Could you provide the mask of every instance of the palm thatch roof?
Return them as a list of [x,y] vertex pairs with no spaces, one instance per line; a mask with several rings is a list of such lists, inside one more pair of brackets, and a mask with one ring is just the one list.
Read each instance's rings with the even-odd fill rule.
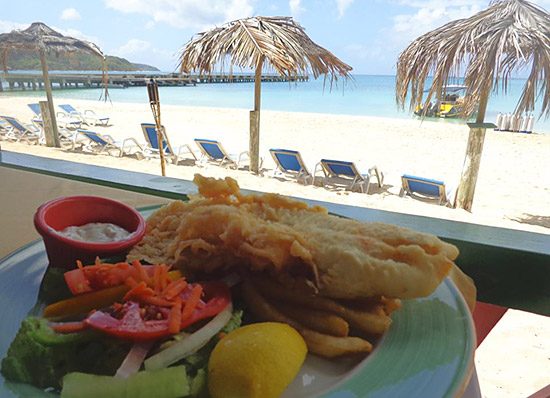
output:
[[542,98],[542,106],[541,115],[550,116],[550,15],[543,9],[525,0],[492,0],[488,8],[467,19],[455,20],[414,40],[399,56],[397,64],[396,101],[403,108],[409,93],[411,95],[409,107],[411,111],[423,103],[423,91],[427,78],[432,74],[433,82],[424,104],[428,105],[432,97],[440,98],[445,85],[463,75],[465,84],[468,88],[465,99],[463,117],[469,117],[475,112],[477,103],[492,90],[508,90],[509,80],[516,72],[526,68],[528,72],[527,80],[516,108],[517,113],[534,110],[536,98],[540,94]]
[[223,67],[229,57],[231,64],[243,68],[250,68],[254,70],[264,57],[279,74],[287,76],[312,73],[315,78],[323,74],[330,75],[330,81],[337,80],[338,75],[348,78],[352,68],[340,60],[329,51],[313,42],[307,35],[304,28],[289,17],[253,17],[230,22],[203,33],[192,39],[179,51],[179,65],[181,73],[188,73],[194,70],[201,74],[210,74],[215,67]]
[[92,54],[102,58],[105,64],[105,58],[98,46],[92,43],[63,35],[44,24],[40,22],[33,22],[30,27],[24,30],[15,30],[9,33],[0,34],[0,54],[2,57],[2,66],[6,71],[7,59],[8,55],[11,50],[22,50],[39,51],[59,53],[69,53],[80,52]]

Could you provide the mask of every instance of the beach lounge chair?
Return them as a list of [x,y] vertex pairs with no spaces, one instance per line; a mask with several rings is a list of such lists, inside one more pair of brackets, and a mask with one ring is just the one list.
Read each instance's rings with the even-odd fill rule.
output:
[[95,126],[99,124],[105,126],[109,124],[110,117],[101,117],[97,116],[93,110],[85,110],[83,113],[79,111],[70,104],[64,104],[59,106],[68,118],[75,118],[82,121],[84,124]]
[[299,151],[280,149],[270,149],[269,151],[276,165],[276,168],[273,173],[273,177],[282,176],[289,177],[296,180],[298,182],[304,182],[305,185],[313,182],[313,175],[308,170]]
[[201,152],[201,156],[200,163],[203,164],[206,162],[212,162],[219,166],[226,165],[237,170],[241,165],[241,161],[250,160],[250,155],[248,151],[243,151],[237,155],[233,154],[230,154],[225,150],[220,142],[215,140],[199,139],[194,139]]
[[400,193],[401,198],[406,195],[426,200],[433,200],[437,201],[439,205],[450,205],[451,203],[453,189],[447,188],[443,181],[430,179],[421,177],[404,174],[401,178],[402,180],[402,187]]
[[8,130],[1,135],[7,140],[18,142],[22,141],[31,144],[37,144],[43,142],[43,131],[34,125],[24,123],[14,117],[8,116],[0,116],[6,123],[4,128]]
[[[197,158],[192,149],[188,144],[184,144],[174,149],[171,145],[167,135],[165,127],[161,126],[163,138],[163,143],[164,153],[171,159],[173,163],[177,165],[181,159],[184,159],[185,154],[189,153],[195,162]],[[145,149],[146,155],[150,157],[151,155],[160,156],[159,146],[156,125],[151,123],[142,123],[141,126],[144,136],[147,142]]]
[[349,161],[345,161],[322,159],[314,171],[314,176],[318,175],[316,170],[320,167],[324,175],[323,185],[343,186],[352,190],[356,187],[360,187],[362,193],[368,193],[371,178],[376,177],[379,187],[382,187],[384,176],[377,166],[371,167],[366,174],[360,173],[354,163]]
[[[68,117],[63,113],[56,113],[56,120],[58,125],[65,128],[69,128],[76,129],[81,127],[82,121],[76,118]],[[35,115],[35,118],[33,118],[33,123],[37,124],[42,122],[42,118],[39,103],[31,103],[27,105]]]
[[116,141],[109,135],[104,135],[91,131],[82,129],[78,129],[75,138],[75,143],[78,137],[84,137],[88,141],[83,145],[83,149],[96,153],[101,153],[105,151],[110,154],[113,149],[118,152],[118,156],[121,157],[125,155],[137,154],[138,157],[143,154],[144,148],[133,138],[127,138],[121,142],[120,141]]
[[[88,139],[83,137],[76,132],[69,130],[65,128],[58,127],[58,135],[61,146],[67,149],[73,150],[82,146],[89,141]],[[38,143],[42,144],[46,142],[43,128],[43,121],[39,119],[33,118],[31,124],[41,131],[43,139]]]

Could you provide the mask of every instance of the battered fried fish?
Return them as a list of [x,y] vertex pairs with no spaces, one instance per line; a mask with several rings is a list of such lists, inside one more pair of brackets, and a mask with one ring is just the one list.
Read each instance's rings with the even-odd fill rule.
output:
[[305,203],[274,194],[254,195],[242,195],[235,180],[228,178],[222,181],[197,175],[194,180],[199,189],[199,195],[188,202],[175,201],[161,208],[148,219],[146,237],[129,253],[129,258],[177,265],[192,271],[211,272],[221,268],[245,267],[253,271],[264,271],[291,281],[306,278],[321,296],[350,299],[377,296],[405,299],[427,296],[432,293],[449,273],[459,250],[453,245],[443,242],[435,236],[396,226],[379,223],[366,223],[327,214],[327,209],[318,206],[310,207]]

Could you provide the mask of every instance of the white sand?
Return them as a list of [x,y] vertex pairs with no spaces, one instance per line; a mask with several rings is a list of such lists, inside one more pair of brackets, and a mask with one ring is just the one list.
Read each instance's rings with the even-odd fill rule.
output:
[[[461,221],[550,234],[550,135],[538,134],[528,135],[488,131],[486,139],[472,213],[399,197],[400,176],[405,173],[443,180],[452,185],[458,182],[463,162],[468,133],[467,127],[454,124],[370,117],[261,111],[261,156],[266,156],[269,148],[299,149],[312,171],[316,162],[323,158],[354,161],[363,172],[375,164],[386,173],[385,184],[381,190],[374,186],[369,194],[329,190],[319,187],[305,186],[268,177],[259,177],[242,170],[236,171],[214,166],[206,167],[167,165],[167,176],[190,180],[196,172],[215,177],[234,176],[243,188],[273,192],[318,200]],[[550,350],[548,339],[540,336],[550,336],[550,325],[547,318],[516,311],[509,311],[494,333],[487,338],[477,352],[476,362],[483,396],[487,398],[525,396],[549,384]],[[193,138],[219,139],[231,154],[248,149],[248,110],[162,106],[162,118],[173,146],[192,142]],[[93,109],[97,114],[111,116],[111,126],[90,128],[119,140],[130,137],[143,141],[140,122],[154,122],[148,104],[105,103],[77,100],[56,100],[58,104],[68,102],[81,109]],[[1,142],[3,149],[74,161],[155,174],[161,174],[158,162],[83,153],[7,142]],[[2,97],[0,101],[0,114],[13,115],[27,122],[32,115],[26,104],[39,99]],[[272,160],[268,158],[263,166],[274,169]]]
[[[466,125],[371,117],[262,111],[261,118],[260,156],[266,157],[265,167],[273,169],[274,165],[267,152],[269,148],[299,149],[312,173],[317,162],[322,158],[354,161],[363,173],[376,164],[386,175],[383,189],[378,189],[373,183],[370,194],[329,190],[255,176],[243,170],[235,171],[214,166],[206,168],[168,165],[167,176],[191,180],[195,172],[211,176],[234,176],[243,188],[277,192],[301,197],[412,214],[421,215],[550,234],[550,180],[548,150],[550,146],[550,134],[518,134],[488,131],[485,144],[472,213],[399,197],[401,184],[400,176],[404,173],[442,180],[452,186],[458,183],[463,163],[468,131]],[[196,149],[193,138],[219,139],[230,153],[248,150],[248,110],[186,107],[162,105],[162,118],[173,147],[186,143]],[[99,115],[110,115],[112,126],[90,128],[119,140],[129,137],[144,141],[140,126],[140,122],[154,122],[148,104],[109,103],[69,100],[79,109],[93,109]],[[139,161],[129,158],[120,159],[106,155],[96,156],[22,144],[2,143],[4,149],[69,160],[149,173],[160,174],[160,168],[155,160]],[[0,98],[0,114],[14,115],[24,121],[29,121],[32,114],[25,104],[39,100],[30,98]]]

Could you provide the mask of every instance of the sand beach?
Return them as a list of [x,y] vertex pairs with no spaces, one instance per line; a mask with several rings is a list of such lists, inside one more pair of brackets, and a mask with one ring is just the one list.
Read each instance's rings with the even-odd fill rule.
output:
[[[400,176],[405,173],[441,180],[452,186],[458,184],[469,130],[465,125],[375,117],[283,112],[264,110],[261,114],[260,154],[264,159],[262,176],[251,175],[247,170],[233,170],[217,166],[199,167],[189,160],[178,165],[168,164],[166,170],[169,177],[191,180],[195,173],[216,177],[230,176],[237,179],[242,188],[350,205],[541,233],[550,235],[550,182],[548,150],[550,146],[550,134],[524,134],[488,131],[486,138],[472,213],[398,196],[401,186]],[[492,398],[527,396],[548,384],[547,376],[550,372],[547,342],[542,338],[550,329],[549,319],[518,311],[509,311],[477,351],[476,364],[483,397]],[[219,139],[231,154],[248,150],[248,109],[215,108],[162,105],[162,120],[172,145],[190,144],[199,153],[193,138]],[[363,173],[376,164],[385,174],[384,185],[380,188],[373,184],[368,194],[304,185],[271,177],[274,163],[268,156],[268,148],[282,148],[300,151],[312,173],[320,158],[354,161]],[[108,134],[118,141],[132,137],[144,143],[140,122],[153,122],[151,111],[145,102],[140,104],[58,99],[55,104],[70,103],[81,110],[88,109],[111,118],[109,126],[88,128],[102,134]],[[1,149],[47,157],[160,175],[158,161],[66,150],[2,141]],[[12,115],[28,123],[32,115],[26,104],[43,98],[0,97],[0,114]],[[538,367],[537,373],[524,371],[533,365]],[[510,374],[521,374],[521,380],[514,379]]]
[[[191,162],[182,162],[177,166],[168,164],[167,176],[190,180],[195,173],[219,177],[228,175],[237,179],[243,188],[366,207],[542,233],[550,234],[550,181],[548,153],[550,134],[525,134],[491,131],[487,132],[472,212],[438,206],[409,198],[399,198],[402,173],[442,180],[451,187],[458,183],[463,163],[468,133],[468,126],[451,123],[439,123],[414,119],[407,120],[376,117],[266,111],[261,112],[260,155],[264,159],[262,176],[253,175],[245,170],[234,170],[214,166],[198,167]],[[162,109],[162,121],[173,146],[188,144],[199,154],[193,138],[218,139],[230,154],[248,150],[248,109],[191,107],[165,105]],[[385,174],[384,185],[380,189],[373,183],[368,194],[303,185],[270,177],[275,166],[267,151],[271,148],[279,148],[299,150],[312,174],[318,161],[323,158],[353,161],[364,174],[374,164]],[[97,126],[88,129],[112,136],[117,141],[132,137],[144,143],[140,122],[154,122],[150,109],[145,102],[140,104],[74,100],[67,101],[80,109],[92,109],[99,115],[109,115],[111,119],[108,127]],[[3,149],[80,162],[156,174],[160,174],[159,163],[153,159],[141,161],[130,157],[119,158],[105,154],[97,155],[2,141]],[[41,98],[0,97],[0,113],[14,116],[28,123],[32,114],[26,105]]]

